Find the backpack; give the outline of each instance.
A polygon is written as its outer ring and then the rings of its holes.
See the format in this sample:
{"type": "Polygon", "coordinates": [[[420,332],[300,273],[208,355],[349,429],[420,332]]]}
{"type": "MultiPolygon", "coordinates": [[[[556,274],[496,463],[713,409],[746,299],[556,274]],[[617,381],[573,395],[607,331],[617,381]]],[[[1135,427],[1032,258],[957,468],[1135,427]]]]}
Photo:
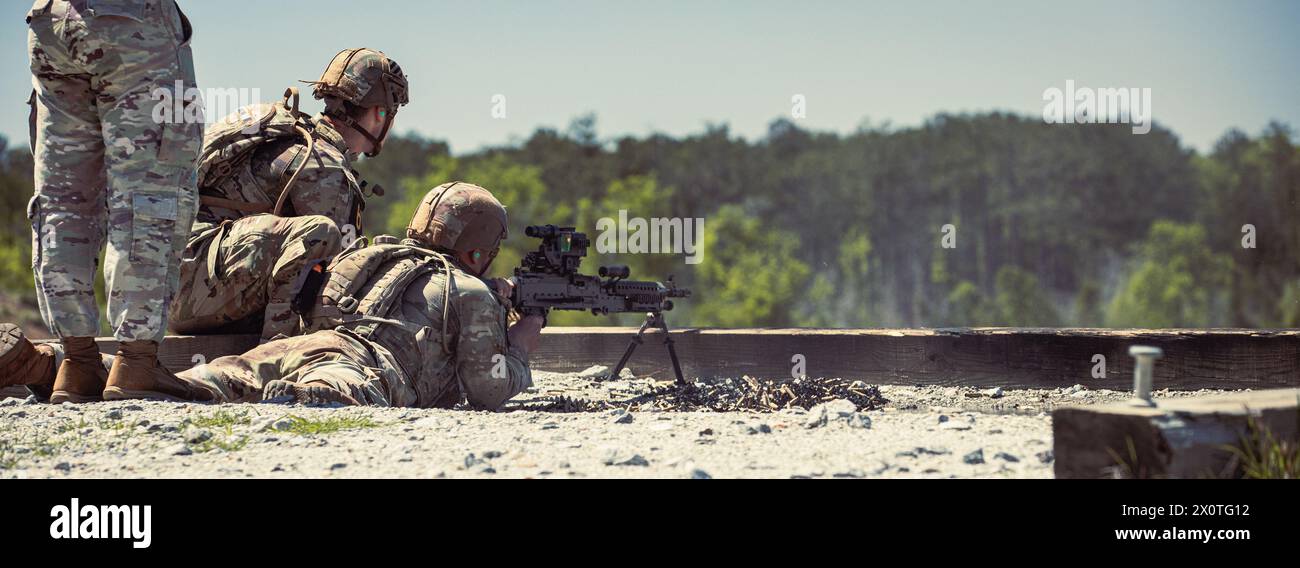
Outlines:
{"type": "Polygon", "coordinates": [[[447,338],[451,288],[454,284],[450,262],[445,255],[431,250],[404,244],[367,244],[358,240],[363,245],[343,251],[331,261],[324,274],[325,279],[314,296],[313,306],[303,315],[306,332],[345,327],[354,335],[379,342],[392,352],[408,377],[418,377],[423,371],[420,343],[437,342],[444,355],[450,354],[447,338]],[[408,286],[418,278],[436,270],[448,275],[444,287],[443,326],[440,332],[390,318],[389,314],[405,293],[408,286]]]}
{"type": "Polygon", "coordinates": [[[291,87],[285,91],[284,100],[274,103],[261,103],[243,107],[207,129],[204,136],[204,145],[197,164],[197,179],[203,205],[230,209],[248,213],[269,213],[280,214],[293,183],[310,160],[310,156],[301,162],[280,192],[276,203],[255,203],[219,195],[218,185],[251,157],[255,149],[266,143],[290,137],[303,138],[311,152],[315,152],[312,118],[298,110],[299,94],[296,88],[291,87]]]}

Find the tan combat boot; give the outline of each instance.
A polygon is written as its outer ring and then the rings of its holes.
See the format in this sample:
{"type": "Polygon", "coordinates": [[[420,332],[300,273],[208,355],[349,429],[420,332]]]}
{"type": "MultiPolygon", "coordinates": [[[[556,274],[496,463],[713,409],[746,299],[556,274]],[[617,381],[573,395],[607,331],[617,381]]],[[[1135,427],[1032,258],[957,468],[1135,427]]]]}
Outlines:
{"type": "Polygon", "coordinates": [[[193,387],[175,376],[157,360],[158,343],[151,341],[120,342],[118,351],[108,375],[107,385],[102,392],[105,400],[147,399],[152,400],[183,401],[212,401],[212,394],[207,390],[193,387]]]}
{"type": "Polygon", "coordinates": [[[61,339],[65,352],[65,358],[59,366],[50,399],[50,404],[60,404],[64,402],[81,403],[100,401],[108,374],[103,365],[101,354],[93,337],[65,337],[61,339]]]}
{"type": "Polygon", "coordinates": [[[298,403],[306,405],[329,405],[335,403],[352,406],[360,406],[359,402],[349,395],[322,384],[298,384],[293,382],[281,380],[268,381],[263,390],[263,401],[277,403],[298,403]]]}
{"type": "Polygon", "coordinates": [[[19,327],[13,324],[0,324],[0,388],[17,385],[26,386],[34,391],[42,393],[42,397],[48,396],[54,384],[57,370],[55,363],[56,358],[54,347],[48,344],[35,345],[26,338],[19,327]]]}

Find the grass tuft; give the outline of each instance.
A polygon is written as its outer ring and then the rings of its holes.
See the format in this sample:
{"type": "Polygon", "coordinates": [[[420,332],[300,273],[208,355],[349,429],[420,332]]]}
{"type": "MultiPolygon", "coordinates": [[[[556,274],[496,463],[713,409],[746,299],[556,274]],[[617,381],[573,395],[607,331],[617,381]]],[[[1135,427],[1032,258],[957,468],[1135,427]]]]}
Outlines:
{"type": "Polygon", "coordinates": [[[230,412],[222,410],[210,415],[196,418],[191,421],[191,425],[202,428],[223,428],[232,427],[238,425],[246,425],[251,423],[251,419],[247,412],[230,412]]]}
{"type": "Polygon", "coordinates": [[[12,444],[6,440],[0,440],[0,470],[6,470],[11,469],[17,466],[19,460],[16,454],[13,450],[12,444]]]}
{"type": "Polygon", "coordinates": [[[287,418],[291,420],[292,424],[287,432],[300,435],[323,435],[345,430],[363,429],[381,426],[382,424],[367,417],[339,416],[332,416],[319,420],[310,419],[290,414],[287,418]]]}
{"type": "Polygon", "coordinates": [[[206,453],[215,450],[221,450],[227,452],[232,452],[241,450],[248,444],[248,436],[241,436],[235,437],[233,427],[236,422],[227,422],[221,428],[221,435],[214,435],[201,442],[195,443],[190,445],[191,450],[197,453],[206,453]]]}
{"type": "Polygon", "coordinates": [[[1278,439],[1271,429],[1251,417],[1247,421],[1248,430],[1238,445],[1225,446],[1225,449],[1234,455],[1229,466],[1230,477],[1252,479],[1300,479],[1300,444],[1293,440],[1278,439]]]}

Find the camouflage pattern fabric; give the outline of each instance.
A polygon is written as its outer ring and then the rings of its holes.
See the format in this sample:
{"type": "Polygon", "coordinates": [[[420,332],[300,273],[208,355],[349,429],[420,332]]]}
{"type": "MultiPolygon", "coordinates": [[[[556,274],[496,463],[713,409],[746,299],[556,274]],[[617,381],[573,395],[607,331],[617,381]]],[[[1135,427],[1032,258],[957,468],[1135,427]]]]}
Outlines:
{"type": "MultiPolygon", "coordinates": [[[[399,298],[382,318],[403,322],[404,326],[382,325],[376,327],[372,337],[391,351],[413,384],[420,406],[448,407],[463,398],[474,408],[495,409],[532,384],[526,355],[520,347],[509,345],[506,332],[507,309],[486,282],[453,265],[449,275],[440,270],[427,273],[413,280],[401,290],[382,290],[382,292],[400,294],[399,298]],[[447,313],[446,336],[442,335],[444,311],[447,313]],[[449,300],[448,309],[444,310],[444,296],[449,300]]],[[[372,281],[384,282],[393,279],[380,270],[372,281]]],[[[395,263],[389,270],[402,271],[401,263],[395,263]]]]}
{"type": "Polygon", "coordinates": [[[292,188],[283,216],[247,213],[202,204],[181,265],[181,291],[172,303],[172,331],[185,334],[260,333],[264,339],[297,333],[299,320],[289,307],[300,286],[302,272],[315,262],[338,254],[344,234],[354,237],[360,234],[361,188],[351,164],[356,155],[350,153],[342,136],[319,116],[312,120],[316,151],[308,157],[306,141],[299,137],[273,139],[255,150],[226,176],[199,190],[204,194],[247,203],[274,204],[287,179],[303,160],[310,159],[292,188]]]}
{"type": "Polygon", "coordinates": [[[360,107],[381,107],[392,110],[409,103],[408,82],[400,66],[381,52],[366,48],[354,48],[342,51],[333,58],[319,80],[309,83],[314,86],[313,96],[319,100],[327,96],[339,98],[360,107]]]}
{"type": "MultiPolygon", "coordinates": [[[[290,192],[283,216],[320,215],[330,218],[341,231],[351,224],[353,235],[361,235],[360,212],[364,206],[359,180],[351,165],[357,155],[350,151],[342,135],[319,115],[312,119],[316,151],[308,156],[306,141],[299,136],[273,140],[256,150],[227,176],[213,185],[202,189],[203,194],[249,203],[271,205],[275,204],[285,183],[304,159],[309,160],[290,192]]],[[[202,205],[198,216],[200,230],[224,221],[238,219],[248,214],[224,208],[202,205]]]]}
{"type": "MultiPolygon", "coordinates": [[[[506,329],[506,310],[487,283],[453,266],[447,337],[442,335],[446,274],[440,271],[428,273],[408,283],[403,290],[385,290],[401,295],[383,319],[387,321],[365,335],[343,327],[319,330],[311,334],[270,341],[240,356],[220,358],[180,374],[181,378],[218,394],[218,400],[233,402],[258,399],[261,388],[271,380],[289,380],[303,383],[318,382],[346,393],[367,404],[424,407],[451,407],[463,398],[474,408],[495,409],[532,384],[526,355],[520,347],[508,344],[506,329]]],[[[372,325],[376,321],[365,318],[353,324],[372,325]]],[[[372,279],[383,280],[387,271],[380,270],[372,279]]]]}
{"type": "Polygon", "coordinates": [[[299,326],[298,315],[291,310],[291,303],[301,283],[299,278],[310,263],[335,256],[341,248],[341,233],[333,221],[327,217],[315,215],[288,218],[269,215],[253,215],[193,234],[184,253],[180,273],[180,291],[171,305],[171,330],[181,334],[231,333],[261,333],[264,338],[295,334],[299,326]]]}
{"type": "Polygon", "coordinates": [[[491,251],[498,250],[499,244],[508,237],[506,210],[488,189],[472,184],[458,181],[443,184],[428,192],[418,205],[406,230],[407,237],[427,244],[435,249],[466,252],[476,249],[491,251]]]}
{"type": "Polygon", "coordinates": [[[95,336],[100,326],[93,288],[99,252],[107,236],[106,273],[109,321],[116,339],[162,341],[166,326],[168,305],[177,285],[179,258],[196,211],[195,166],[203,129],[201,121],[174,115],[171,120],[155,121],[155,90],[164,89],[182,101],[176,82],[186,89],[195,87],[189,24],[172,0],[38,0],[28,14],[30,63],[37,95],[34,132],[35,194],[27,210],[33,227],[33,263],[41,315],[54,334],[61,337],[95,336]]]}
{"type": "MultiPolygon", "coordinates": [[[[509,344],[507,336],[507,309],[487,282],[458,270],[453,270],[454,280],[451,297],[449,347],[453,356],[445,357],[434,354],[433,360],[449,359],[448,364],[455,369],[455,380],[467,402],[474,408],[495,409],[533,384],[526,353],[520,346],[509,344]]],[[[429,329],[437,329],[441,323],[442,289],[443,274],[431,274],[422,285],[419,280],[405,293],[401,314],[392,314],[408,322],[426,316],[429,329]],[[421,299],[426,307],[422,310],[412,310],[411,306],[418,306],[421,299]]]]}
{"type": "Polygon", "coordinates": [[[364,404],[382,406],[411,406],[408,394],[410,389],[401,376],[393,370],[390,357],[382,348],[346,331],[326,330],[307,335],[277,339],[254,348],[242,355],[221,357],[210,362],[193,367],[176,375],[183,381],[213,393],[217,402],[255,402],[261,400],[262,389],[272,380],[284,380],[304,385],[326,386],[345,393],[364,404]]]}

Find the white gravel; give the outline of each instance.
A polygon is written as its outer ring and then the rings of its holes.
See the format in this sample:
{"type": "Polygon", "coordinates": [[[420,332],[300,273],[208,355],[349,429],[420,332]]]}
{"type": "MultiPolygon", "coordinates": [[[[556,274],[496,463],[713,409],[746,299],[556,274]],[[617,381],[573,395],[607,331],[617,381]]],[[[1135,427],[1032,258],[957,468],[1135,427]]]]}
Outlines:
{"type": "MultiPolygon", "coordinates": [[[[545,412],[526,409],[543,397],[560,394],[595,400],[616,400],[644,392],[654,381],[634,379],[600,383],[572,374],[536,373],[534,388],[501,412],[371,408],[315,408],[266,404],[216,405],[149,402],[113,402],[54,406],[16,399],[0,400],[0,478],[127,477],[676,477],[815,477],[1052,477],[1050,409],[1061,404],[1092,404],[1127,399],[1126,392],[1063,389],[994,391],[948,387],[881,387],[889,403],[883,409],[857,413],[838,408],[774,412],[545,412]],[[312,430],[341,426],[331,433],[312,430]]],[[[1195,396],[1202,393],[1156,393],[1160,396],[1195,396]]]]}

